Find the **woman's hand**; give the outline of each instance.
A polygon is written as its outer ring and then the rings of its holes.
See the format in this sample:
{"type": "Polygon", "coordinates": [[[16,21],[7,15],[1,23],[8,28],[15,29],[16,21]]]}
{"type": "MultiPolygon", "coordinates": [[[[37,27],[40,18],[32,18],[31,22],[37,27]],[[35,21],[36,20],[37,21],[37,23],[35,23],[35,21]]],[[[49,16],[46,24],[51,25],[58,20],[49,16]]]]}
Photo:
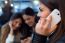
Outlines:
{"type": "Polygon", "coordinates": [[[10,30],[10,34],[13,35],[13,30],[14,32],[13,28],[12,24],[13,23],[9,22],[10,30]]]}
{"type": "Polygon", "coordinates": [[[36,33],[38,33],[38,34],[47,36],[51,34],[56,28],[51,28],[51,24],[50,26],[52,18],[50,15],[47,19],[45,18],[40,18],[39,22],[37,23],[35,29],[36,33]]]}

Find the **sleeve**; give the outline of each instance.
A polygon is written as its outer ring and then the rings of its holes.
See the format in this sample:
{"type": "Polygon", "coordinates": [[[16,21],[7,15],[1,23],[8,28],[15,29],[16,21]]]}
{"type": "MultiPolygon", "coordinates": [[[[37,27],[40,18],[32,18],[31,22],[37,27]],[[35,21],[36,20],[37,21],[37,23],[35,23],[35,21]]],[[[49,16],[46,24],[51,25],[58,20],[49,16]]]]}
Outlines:
{"type": "Polygon", "coordinates": [[[32,43],[46,43],[47,37],[42,35],[40,35],[36,33],[33,34],[32,43]]]}

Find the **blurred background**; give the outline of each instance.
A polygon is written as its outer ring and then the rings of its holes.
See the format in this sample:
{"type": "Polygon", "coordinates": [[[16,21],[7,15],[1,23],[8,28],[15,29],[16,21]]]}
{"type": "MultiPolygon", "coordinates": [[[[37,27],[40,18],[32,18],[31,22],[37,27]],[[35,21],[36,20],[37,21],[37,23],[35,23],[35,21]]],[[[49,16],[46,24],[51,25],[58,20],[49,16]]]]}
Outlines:
{"type": "Polygon", "coordinates": [[[10,18],[13,12],[14,13],[21,12],[22,10],[28,7],[29,7],[33,8],[36,14],[38,13],[39,9],[39,0],[0,0],[0,27],[7,22],[8,22],[8,21],[10,18]]]}
{"type": "Polygon", "coordinates": [[[7,4],[7,6],[11,6],[13,8],[14,12],[14,13],[22,11],[22,9],[25,9],[27,7],[31,7],[32,8],[37,12],[38,12],[38,8],[39,0],[0,0],[0,17],[1,15],[3,12],[2,13],[2,8],[6,6],[7,4]]]}

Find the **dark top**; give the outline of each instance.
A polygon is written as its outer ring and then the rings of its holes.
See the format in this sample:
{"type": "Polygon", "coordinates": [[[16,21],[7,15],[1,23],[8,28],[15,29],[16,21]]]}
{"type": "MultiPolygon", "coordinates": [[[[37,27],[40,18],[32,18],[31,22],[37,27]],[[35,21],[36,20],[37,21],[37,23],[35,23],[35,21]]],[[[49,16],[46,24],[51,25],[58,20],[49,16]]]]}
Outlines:
{"type": "MultiPolygon", "coordinates": [[[[50,43],[46,41],[48,41],[46,36],[43,36],[36,33],[35,32],[32,40],[32,43],[50,43]]],[[[58,43],[65,43],[65,34],[64,34],[55,42],[58,43]]]]}

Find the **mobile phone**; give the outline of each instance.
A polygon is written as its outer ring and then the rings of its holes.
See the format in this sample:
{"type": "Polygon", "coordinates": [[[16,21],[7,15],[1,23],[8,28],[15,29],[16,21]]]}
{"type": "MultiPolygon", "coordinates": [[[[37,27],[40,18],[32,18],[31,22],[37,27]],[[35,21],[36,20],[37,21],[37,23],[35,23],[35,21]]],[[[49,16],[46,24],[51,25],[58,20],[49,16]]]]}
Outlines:
{"type": "Polygon", "coordinates": [[[50,14],[52,17],[51,26],[55,26],[57,24],[61,21],[61,17],[60,12],[58,9],[54,9],[50,14]]]}

